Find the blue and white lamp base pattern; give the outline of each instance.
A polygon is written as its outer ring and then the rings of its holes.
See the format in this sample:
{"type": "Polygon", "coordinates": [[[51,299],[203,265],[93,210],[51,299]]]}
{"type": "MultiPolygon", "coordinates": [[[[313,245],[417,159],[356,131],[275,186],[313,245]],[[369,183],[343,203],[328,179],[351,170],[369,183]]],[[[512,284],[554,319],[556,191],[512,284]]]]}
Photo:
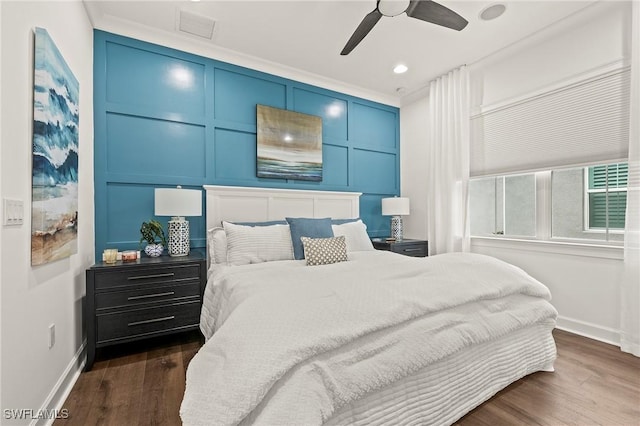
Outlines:
{"type": "Polygon", "coordinates": [[[402,240],[403,238],[403,228],[402,217],[400,216],[393,216],[391,220],[391,237],[397,240],[402,240]]]}
{"type": "Polygon", "coordinates": [[[187,256],[190,252],[189,229],[189,222],[185,220],[172,220],[168,222],[169,239],[168,244],[168,253],[172,256],[176,257],[181,256],[187,256]]]}

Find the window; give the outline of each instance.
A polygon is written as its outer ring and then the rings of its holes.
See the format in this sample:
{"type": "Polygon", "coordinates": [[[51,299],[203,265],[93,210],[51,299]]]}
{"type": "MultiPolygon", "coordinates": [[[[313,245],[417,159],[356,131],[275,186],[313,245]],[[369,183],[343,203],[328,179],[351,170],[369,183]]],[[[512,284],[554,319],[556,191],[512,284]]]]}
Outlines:
{"type": "Polygon", "coordinates": [[[587,174],[586,197],[588,201],[585,211],[587,218],[585,222],[588,226],[587,229],[593,230],[602,229],[623,230],[625,226],[625,214],[627,193],[628,163],[616,163],[618,164],[600,165],[587,168],[587,174]]]}
{"type": "Polygon", "coordinates": [[[611,242],[623,240],[624,223],[626,206],[626,195],[627,163],[614,163],[604,165],[556,170],[552,171],[551,195],[552,199],[552,238],[595,240],[611,242]]]}
{"type": "Polygon", "coordinates": [[[493,236],[560,241],[586,240],[605,242],[621,242],[624,238],[627,181],[628,169],[627,163],[614,163],[587,167],[551,170],[519,175],[495,176],[471,179],[469,188],[470,200],[470,227],[472,236],[493,236]]]}
{"type": "MultiPolygon", "coordinates": [[[[587,247],[592,246],[619,246],[624,237],[625,227],[624,219],[626,204],[626,166],[623,159],[629,155],[630,89],[631,74],[627,66],[613,70],[588,72],[584,78],[577,78],[519,97],[513,101],[500,102],[494,105],[482,105],[478,113],[472,116],[470,132],[471,140],[470,175],[476,177],[469,183],[471,236],[493,237],[497,239],[526,239],[547,242],[551,244],[538,244],[536,249],[573,245],[576,252],[619,252],[618,247],[587,247]],[[540,170],[534,173],[535,186],[534,203],[522,202],[515,208],[508,208],[509,196],[506,189],[501,190],[501,181],[505,182],[513,175],[522,174],[527,170],[540,170]],[[535,218],[535,233],[516,229],[514,225],[528,226],[530,214],[535,218]],[[494,181],[494,195],[486,194],[492,178],[494,181]],[[484,181],[485,195],[476,191],[484,187],[479,181],[484,181]],[[571,163],[584,166],[570,168],[571,163]],[[516,222],[508,223],[510,215],[516,222]]],[[[503,246],[536,245],[503,241],[495,243],[503,246]]],[[[528,199],[529,193],[511,194],[512,201],[519,196],[528,199]]]]}
{"type": "Polygon", "coordinates": [[[536,237],[536,183],[534,174],[520,175],[504,176],[475,179],[470,181],[470,223],[471,235],[488,236],[505,235],[515,237],[536,237]]]}

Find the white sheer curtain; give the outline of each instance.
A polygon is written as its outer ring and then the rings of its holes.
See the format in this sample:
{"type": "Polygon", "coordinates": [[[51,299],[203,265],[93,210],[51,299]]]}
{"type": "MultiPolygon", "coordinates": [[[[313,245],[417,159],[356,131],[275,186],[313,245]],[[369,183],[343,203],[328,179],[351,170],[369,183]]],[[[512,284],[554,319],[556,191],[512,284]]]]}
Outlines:
{"type": "Polygon", "coordinates": [[[625,272],[621,292],[621,349],[640,357],[640,2],[634,1],[632,6],[631,71],[631,92],[629,158],[629,170],[624,252],[625,272]]]}
{"type": "Polygon", "coordinates": [[[427,204],[428,237],[431,254],[461,251],[469,251],[468,191],[470,147],[469,129],[470,125],[470,105],[469,75],[466,65],[430,82],[429,101],[429,121],[428,160],[427,204]]]}

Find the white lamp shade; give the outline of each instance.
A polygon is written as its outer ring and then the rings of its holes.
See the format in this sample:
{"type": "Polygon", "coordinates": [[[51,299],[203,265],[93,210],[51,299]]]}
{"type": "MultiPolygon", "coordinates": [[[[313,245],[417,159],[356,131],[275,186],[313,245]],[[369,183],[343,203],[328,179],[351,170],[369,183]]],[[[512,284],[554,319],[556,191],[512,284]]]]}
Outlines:
{"type": "Polygon", "coordinates": [[[409,215],[410,211],[410,202],[409,198],[403,197],[395,197],[391,198],[382,198],[382,215],[389,216],[396,216],[409,215]]]}
{"type": "Polygon", "coordinates": [[[200,190],[184,189],[180,188],[155,188],[155,216],[202,216],[202,195],[200,190]]]}

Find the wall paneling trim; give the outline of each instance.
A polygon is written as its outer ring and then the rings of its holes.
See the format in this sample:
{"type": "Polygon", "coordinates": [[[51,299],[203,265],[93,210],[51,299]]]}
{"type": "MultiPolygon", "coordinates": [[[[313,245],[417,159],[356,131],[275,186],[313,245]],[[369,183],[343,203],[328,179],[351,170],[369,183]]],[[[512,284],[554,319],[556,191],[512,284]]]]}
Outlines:
{"type": "MultiPolygon", "coordinates": [[[[100,257],[104,248],[133,249],[138,247],[140,223],[153,217],[153,188],[180,185],[186,188],[201,189],[203,185],[219,185],[362,192],[360,214],[367,225],[371,236],[389,235],[388,218],[381,216],[380,199],[400,193],[399,110],[393,107],[211,59],[97,30],[94,32],[95,216],[96,258],[100,257]],[[323,182],[316,182],[256,178],[256,108],[258,104],[321,116],[323,120],[323,182]]],[[[205,216],[190,219],[192,247],[206,247],[205,216]]],[[[170,218],[157,217],[164,225],[170,218]]]]}

